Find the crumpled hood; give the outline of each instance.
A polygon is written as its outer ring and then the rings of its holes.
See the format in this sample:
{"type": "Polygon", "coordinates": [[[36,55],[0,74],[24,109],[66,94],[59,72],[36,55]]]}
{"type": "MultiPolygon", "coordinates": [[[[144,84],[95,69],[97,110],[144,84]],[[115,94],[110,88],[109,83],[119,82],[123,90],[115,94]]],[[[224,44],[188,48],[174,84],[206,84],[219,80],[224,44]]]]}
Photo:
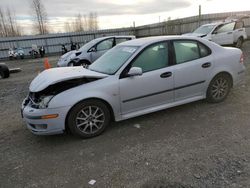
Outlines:
{"type": "Polygon", "coordinates": [[[108,75],[92,71],[79,66],[80,67],[69,67],[53,68],[46,70],[39,74],[31,83],[29,88],[30,92],[38,92],[43,90],[49,86],[60,82],[69,80],[73,79],[82,78],[103,78],[108,76],[108,75]]]}

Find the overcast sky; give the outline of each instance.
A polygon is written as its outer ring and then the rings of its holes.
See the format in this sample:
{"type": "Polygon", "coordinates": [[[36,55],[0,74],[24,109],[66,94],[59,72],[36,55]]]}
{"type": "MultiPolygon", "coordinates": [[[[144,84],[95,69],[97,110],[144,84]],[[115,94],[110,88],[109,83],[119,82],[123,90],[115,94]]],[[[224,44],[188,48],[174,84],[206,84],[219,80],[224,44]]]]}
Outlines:
{"type": "MultiPolygon", "coordinates": [[[[134,20],[137,26],[157,22],[167,20],[169,16],[173,19],[177,18],[181,18],[189,16],[193,16],[198,14],[198,5],[201,4],[203,14],[219,12],[238,11],[250,10],[250,3],[245,3],[249,0],[42,0],[45,6],[49,19],[49,23],[54,32],[63,32],[64,22],[73,18],[78,13],[87,14],[90,12],[97,12],[99,16],[99,24],[101,29],[123,27],[127,27],[132,26],[134,20]]],[[[8,7],[15,10],[19,23],[21,23],[24,28],[26,33],[31,33],[30,9],[29,0],[1,0],[1,8],[8,7]]]]}

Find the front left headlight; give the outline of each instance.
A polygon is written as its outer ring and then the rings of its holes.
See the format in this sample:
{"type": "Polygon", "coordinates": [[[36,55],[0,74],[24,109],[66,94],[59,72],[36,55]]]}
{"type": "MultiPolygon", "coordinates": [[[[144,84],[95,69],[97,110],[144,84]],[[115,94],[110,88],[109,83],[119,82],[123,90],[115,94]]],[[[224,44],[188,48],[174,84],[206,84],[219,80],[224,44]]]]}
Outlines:
{"type": "Polygon", "coordinates": [[[50,96],[46,96],[42,98],[40,103],[38,105],[39,109],[43,109],[47,108],[49,103],[54,96],[52,95],[50,96]]]}

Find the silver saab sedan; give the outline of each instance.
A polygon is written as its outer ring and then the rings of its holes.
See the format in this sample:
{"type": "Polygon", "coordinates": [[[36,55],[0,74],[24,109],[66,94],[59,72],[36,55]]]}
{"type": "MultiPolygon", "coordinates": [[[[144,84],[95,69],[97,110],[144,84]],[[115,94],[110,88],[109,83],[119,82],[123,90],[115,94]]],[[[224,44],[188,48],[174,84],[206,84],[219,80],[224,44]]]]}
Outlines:
{"type": "Polygon", "coordinates": [[[212,42],[198,38],[183,36],[160,36],[133,40],[120,44],[105,54],[86,69],[82,67],[75,67],[55,68],[46,70],[38,75],[32,82],[29,89],[29,94],[22,104],[22,115],[28,127],[34,134],[43,135],[48,135],[62,133],[66,130],[69,130],[76,135],[86,138],[97,136],[102,133],[112,120],[119,121],[164,109],[203,99],[215,103],[225,100],[230,91],[233,86],[241,82],[244,77],[245,68],[243,62],[243,55],[240,49],[226,47],[222,47],[212,42]]]}

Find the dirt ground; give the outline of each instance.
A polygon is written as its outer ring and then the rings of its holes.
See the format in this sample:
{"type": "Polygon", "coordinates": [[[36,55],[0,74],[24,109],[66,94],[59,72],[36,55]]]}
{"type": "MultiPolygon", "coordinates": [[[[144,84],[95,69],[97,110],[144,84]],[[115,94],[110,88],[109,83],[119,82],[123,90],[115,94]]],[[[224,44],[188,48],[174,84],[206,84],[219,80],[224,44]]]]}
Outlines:
{"type": "MultiPolygon", "coordinates": [[[[12,188],[19,187],[128,187],[154,187],[189,188],[222,187],[243,188],[250,187],[250,78],[248,73],[245,85],[234,88],[225,102],[218,104],[210,104],[204,101],[200,101],[117,123],[113,123],[104,134],[95,138],[83,140],[67,134],[54,136],[35,136],[28,131],[20,115],[20,106],[23,99],[28,94],[28,87],[31,81],[43,68],[43,59],[7,61],[5,63],[10,67],[20,67],[23,71],[12,75],[7,79],[0,79],[0,187],[8,187],[12,188]],[[97,181],[94,185],[87,184],[91,180],[97,181]]],[[[246,42],[243,47],[247,72],[250,73],[250,42],[246,42]]],[[[55,66],[58,57],[49,57],[49,61],[55,66]]]]}

